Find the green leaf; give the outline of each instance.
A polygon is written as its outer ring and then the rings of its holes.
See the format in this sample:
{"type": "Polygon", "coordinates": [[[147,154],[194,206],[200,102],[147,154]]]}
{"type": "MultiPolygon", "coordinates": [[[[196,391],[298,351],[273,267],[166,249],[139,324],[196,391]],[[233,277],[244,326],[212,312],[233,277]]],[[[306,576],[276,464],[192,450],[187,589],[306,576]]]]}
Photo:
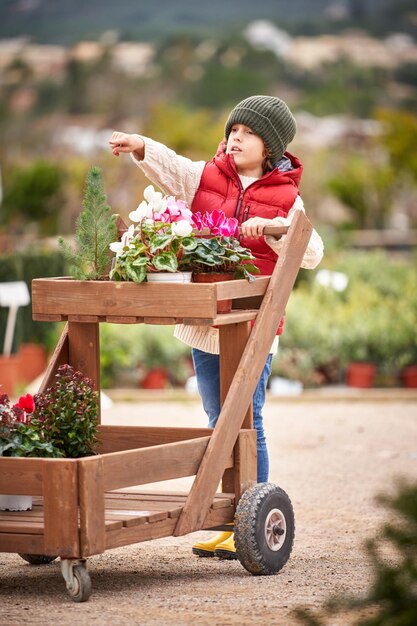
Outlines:
{"type": "Polygon", "coordinates": [[[138,257],[140,258],[135,258],[135,260],[130,263],[131,266],[136,268],[137,267],[147,266],[146,265],[147,261],[146,257],[138,257]]]}
{"type": "Polygon", "coordinates": [[[165,271],[176,272],[178,269],[178,262],[176,257],[173,253],[169,252],[162,252],[162,253],[154,257],[153,261],[153,265],[157,270],[161,271],[165,271]]]}
{"type": "Polygon", "coordinates": [[[146,266],[134,267],[133,268],[131,264],[127,264],[126,267],[126,271],[128,278],[134,282],[138,282],[139,283],[144,281],[146,276],[146,266]]]}
{"type": "Polygon", "coordinates": [[[167,247],[174,237],[173,233],[167,233],[165,234],[159,233],[152,237],[150,245],[150,252],[153,254],[159,250],[163,249],[167,247]]]}
{"type": "Polygon", "coordinates": [[[185,251],[192,251],[196,249],[198,244],[198,243],[195,237],[184,237],[182,240],[182,245],[185,251]]]}

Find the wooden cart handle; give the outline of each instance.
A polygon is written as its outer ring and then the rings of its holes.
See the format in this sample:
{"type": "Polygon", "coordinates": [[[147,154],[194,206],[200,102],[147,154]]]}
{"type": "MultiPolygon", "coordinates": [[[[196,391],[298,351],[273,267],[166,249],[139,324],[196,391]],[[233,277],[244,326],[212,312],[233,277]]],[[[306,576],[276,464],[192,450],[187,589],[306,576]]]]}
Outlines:
{"type": "MultiPolygon", "coordinates": [[[[289,227],[285,226],[266,226],[263,230],[263,235],[271,235],[276,237],[280,237],[287,234],[289,227]]],[[[123,219],[120,215],[117,215],[116,218],[117,233],[119,240],[127,228],[127,227],[123,219]]],[[[210,235],[209,229],[203,229],[201,232],[195,229],[194,232],[202,236],[206,236],[210,235]]],[[[239,234],[241,234],[241,229],[239,226],[239,234]]]]}

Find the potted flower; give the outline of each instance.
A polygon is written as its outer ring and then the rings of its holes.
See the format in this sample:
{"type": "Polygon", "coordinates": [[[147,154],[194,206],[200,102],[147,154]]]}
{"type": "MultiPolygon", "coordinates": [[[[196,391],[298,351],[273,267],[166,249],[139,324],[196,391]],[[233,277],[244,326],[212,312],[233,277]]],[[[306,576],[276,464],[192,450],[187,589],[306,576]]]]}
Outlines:
{"type": "Polygon", "coordinates": [[[144,192],[144,199],[135,211],[131,212],[129,216],[133,223],[122,236],[121,241],[110,244],[110,249],[116,253],[110,274],[110,280],[116,280],[140,282],[155,280],[162,277],[166,281],[174,276],[182,282],[189,282],[191,278],[191,272],[184,276],[181,272],[182,266],[182,259],[187,250],[191,250],[195,246],[192,219],[192,214],[185,202],[177,200],[173,197],[163,196],[161,192],[156,192],[153,186],[149,185],[144,192]]]}
{"type": "Polygon", "coordinates": [[[234,235],[239,222],[234,218],[227,218],[223,211],[192,214],[186,203],[171,196],[164,196],[151,185],[144,190],[144,200],[129,216],[133,223],[122,236],[121,241],[110,244],[110,248],[116,255],[110,275],[111,280],[131,280],[135,282],[152,281],[160,277],[161,272],[168,273],[162,277],[164,281],[174,274],[183,282],[190,282],[192,273],[194,282],[203,281],[205,277],[195,278],[204,274],[209,274],[209,282],[234,278],[246,278],[253,281],[252,273],[260,271],[251,262],[254,258],[250,251],[242,246],[234,235]],[[180,276],[183,272],[187,272],[187,277],[180,276]]]}
{"type": "MultiPolygon", "coordinates": [[[[45,432],[39,423],[33,417],[35,406],[34,398],[30,394],[20,397],[16,404],[11,405],[9,397],[3,393],[0,397],[0,456],[29,457],[57,457],[64,456],[62,452],[53,445],[45,436],[45,432]]],[[[0,510],[29,510],[32,506],[32,496],[26,495],[0,495],[0,510]]]]}
{"type": "Polygon", "coordinates": [[[95,454],[95,449],[98,443],[97,431],[99,414],[99,395],[90,379],[66,363],[60,366],[57,371],[55,384],[48,388],[43,393],[34,395],[35,408],[33,414],[33,418],[42,430],[46,439],[66,458],[78,458],[95,454]]]}
{"type": "MultiPolygon", "coordinates": [[[[58,368],[55,384],[39,394],[22,396],[16,404],[11,405],[7,394],[0,395],[0,456],[33,457],[77,458],[94,454],[97,441],[98,415],[99,411],[98,392],[94,390],[92,381],[79,372],[75,371],[70,365],[63,365],[58,368]]],[[[0,496],[0,509],[26,510],[31,507],[31,496],[0,496]]]]}
{"type": "Polygon", "coordinates": [[[253,273],[258,273],[259,269],[251,262],[255,258],[249,249],[242,246],[235,235],[239,221],[235,218],[227,218],[224,212],[216,210],[211,213],[207,212],[203,215],[199,211],[192,216],[194,226],[201,234],[192,245],[185,252],[182,263],[192,269],[195,281],[197,276],[206,273],[217,276],[226,274],[236,279],[245,278],[250,281],[254,280],[253,273]]]}

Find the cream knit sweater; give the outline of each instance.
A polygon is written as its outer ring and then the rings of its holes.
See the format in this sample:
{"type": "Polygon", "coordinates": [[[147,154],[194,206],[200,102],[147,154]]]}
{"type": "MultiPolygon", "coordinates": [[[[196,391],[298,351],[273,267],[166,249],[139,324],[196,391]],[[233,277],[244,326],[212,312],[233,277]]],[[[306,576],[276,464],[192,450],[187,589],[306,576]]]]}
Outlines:
{"type": "MultiPolygon", "coordinates": [[[[197,191],[206,161],[193,161],[176,153],[164,145],[149,138],[141,136],[145,143],[145,155],[143,160],[138,160],[131,154],[133,160],[151,182],[159,187],[164,193],[185,200],[190,207],[197,191]]],[[[207,326],[188,326],[180,324],[175,327],[174,336],[191,347],[215,354],[219,354],[219,346],[218,329],[207,326]]],[[[323,241],[314,229],[302,261],[301,267],[308,269],[314,269],[319,263],[323,256],[323,241]]],[[[289,212],[287,218],[277,217],[272,221],[278,226],[289,226],[296,212],[300,210],[304,211],[304,205],[299,195],[289,212]]],[[[285,236],[277,240],[273,237],[267,236],[266,241],[278,255],[282,247],[285,236]]],[[[254,182],[254,178],[240,176],[244,188],[254,182]]],[[[278,337],[276,337],[271,348],[271,353],[276,353],[278,345],[278,337]]]]}

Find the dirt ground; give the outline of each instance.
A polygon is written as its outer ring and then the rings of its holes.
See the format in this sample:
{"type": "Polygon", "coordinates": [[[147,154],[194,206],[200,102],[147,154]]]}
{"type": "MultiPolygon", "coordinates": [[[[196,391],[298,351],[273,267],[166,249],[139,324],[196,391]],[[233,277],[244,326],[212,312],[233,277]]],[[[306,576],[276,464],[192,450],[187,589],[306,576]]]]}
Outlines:
{"type": "MultiPolygon", "coordinates": [[[[265,422],[270,454],[270,480],[285,489],[292,499],[296,520],[296,538],[292,555],[284,569],[277,576],[253,577],[239,563],[193,557],[190,550],[193,541],[209,536],[207,532],[199,532],[180,538],[166,538],[120,548],[89,559],[88,564],[94,590],[88,603],[76,604],[67,595],[58,562],[43,566],[29,566],[16,554],[0,554],[0,624],[115,625],[226,626],[248,624],[292,626],[296,624],[291,612],[296,606],[319,607],[323,600],[336,593],[362,594],[372,578],[363,544],[389,516],[389,512],[374,505],[374,494],[392,489],[396,477],[417,477],[417,396],[396,395],[370,400],[360,396],[348,397],[287,399],[269,398],[265,412],[265,422]]],[[[105,423],[129,424],[205,426],[205,419],[198,400],[170,402],[117,403],[103,411],[105,423]]],[[[189,489],[190,479],[169,482],[169,489],[189,489]]],[[[343,617],[331,623],[345,626],[346,621],[343,617]]]]}

